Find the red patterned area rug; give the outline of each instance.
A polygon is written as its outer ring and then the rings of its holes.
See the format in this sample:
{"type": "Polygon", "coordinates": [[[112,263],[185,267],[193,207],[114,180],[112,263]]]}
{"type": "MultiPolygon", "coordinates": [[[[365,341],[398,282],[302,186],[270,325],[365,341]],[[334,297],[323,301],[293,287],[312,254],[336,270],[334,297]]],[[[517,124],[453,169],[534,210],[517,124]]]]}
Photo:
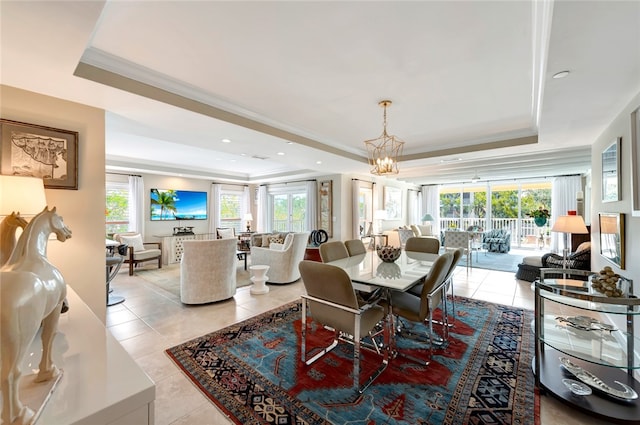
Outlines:
{"type": "MultiPolygon", "coordinates": [[[[300,303],[292,303],[229,327],[192,340],[167,350],[168,354],[199,389],[237,424],[270,424],[287,425],[316,424],[522,424],[539,424],[539,407],[531,368],[534,343],[530,324],[534,316],[531,311],[464,298],[456,297],[456,320],[446,345],[435,350],[432,362],[427,366],[422,366],[400,357],[393,358],[388,367],[362,395],[357,396],[350,386],[352,382],[352,346],[342,344],[309,367],[300,362],[300,303]]],[[[308,347],[325,346],[332,334],[313,325],[313,337],[308,339],[308,347]]],[[[398,338],[399,350],[424,357],[427,351],[414,341],[398,338]]],[[[379,357],[363,349],[362,374],[367,374],[378,365],[379,357]]]]}

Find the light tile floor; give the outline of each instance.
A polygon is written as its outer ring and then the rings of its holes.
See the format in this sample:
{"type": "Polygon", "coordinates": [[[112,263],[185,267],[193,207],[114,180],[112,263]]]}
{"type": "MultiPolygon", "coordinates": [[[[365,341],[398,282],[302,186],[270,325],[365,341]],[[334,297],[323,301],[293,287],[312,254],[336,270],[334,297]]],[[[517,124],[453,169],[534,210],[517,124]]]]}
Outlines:
{"type": "MultiPolygon", "coordinates": [[[[165,349],[298,299],[304,289],[301,281],[287,285],[269,285],[270,291],[267,295],[251,295],[248,287],[239,288],[232,300],[198,306],[187,306],[180,303],[175,296],[136,276],[129,277],[125,271],[121,271],[112,284],[116,294],[126,297],[125,303],[107,308],[106,326],[156,384],[155,425],[175,425],[179,424],[220,425],[233,424],[211,402],[202,395],[169,359],[164,352],[165,349]]],[[[455,294],[462,296],[530,309],[534,308],[533,293],[530,282],[516,280],[513,273],[458,267],[454,277],[455,294]]],[[[541,396],[541,425],[607,424],[572,409],[549,396],[541,396]]]]}

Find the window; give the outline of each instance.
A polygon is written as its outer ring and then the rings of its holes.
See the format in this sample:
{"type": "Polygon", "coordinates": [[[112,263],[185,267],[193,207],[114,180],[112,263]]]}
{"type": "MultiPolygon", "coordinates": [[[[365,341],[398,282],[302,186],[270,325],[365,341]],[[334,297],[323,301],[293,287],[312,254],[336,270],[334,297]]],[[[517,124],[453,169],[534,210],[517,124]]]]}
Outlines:
{"type": "Polygon", "coordinates": [[[235,233],[237,234],[243,231],[242,224],[242,209],[241,207],[244,194],[242,191],[223,190],[220,194],[220,227],[235,229],[235,233]]]}
{"type": "MultiPolygon", "coordinates": [[[[269,217],[271,217],[271,231],[280,232],[295,232],[308,231],[306,223],[307,211],[307,188],[305,185],[293,184],[287,184],[282,186],[278,185],[269,186],[268,190],[269,194],[269,217]]],[[[310,213],[315,215],[315,211],[310,213]]]]}
{"type": "Polygon", "coordinates": [[[106,208],[105,212],[106,218],[106,235],[110,236],[117,233],[127,232],[129,227],[129,186],[128,182],[122,182],[106,181],[106,198],[105,202],[106,208]]]}

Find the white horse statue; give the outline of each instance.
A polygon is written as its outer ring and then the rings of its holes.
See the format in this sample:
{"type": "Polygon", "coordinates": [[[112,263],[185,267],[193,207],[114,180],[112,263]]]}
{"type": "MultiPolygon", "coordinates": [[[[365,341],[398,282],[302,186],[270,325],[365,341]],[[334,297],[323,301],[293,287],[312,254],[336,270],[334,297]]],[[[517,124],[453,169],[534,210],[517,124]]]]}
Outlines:
{"type": "Polygon", "coordinates": [[[19,384],[22,360],[41,325],[43,351],[36,382],[46,381],[54,378],[60,373],[52,361],[51,349],[54,336],[56,332],[62,304],[66,296],[66,285],[60,271],[46,259],[46,248],[49,235],[54,232],[58,240],[63,242],[71,236],[71,232],[65,225],[61,217],[56,214],[56,208],[49,210],[46,206],[43,211],[34,217],[24,230],[8,261],[0,270],[0,328],[1,346],[0,381],[2,393],[2,420],[4,425],[26,425],[32,423],[35,413],[28,407],[22,404],[19,398],[19,384]]]}
{"type": "Polygon", "coordinates": [[[19,227],[23,229],[27,226],[27,221],[22,217],[21,217],[19,212],[13,212],[9,216],[5,217],[0,224],[0,267],[7,262],[11,255],[16,243],[16,229],[19,227]]]}

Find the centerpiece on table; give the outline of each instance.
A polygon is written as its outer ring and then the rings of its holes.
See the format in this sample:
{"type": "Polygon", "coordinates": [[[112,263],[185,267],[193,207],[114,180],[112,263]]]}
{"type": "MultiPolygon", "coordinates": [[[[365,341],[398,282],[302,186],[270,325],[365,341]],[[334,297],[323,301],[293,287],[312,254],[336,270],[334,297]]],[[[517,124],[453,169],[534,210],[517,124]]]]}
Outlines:
{"type": "Polygon", "coordinates": [[[384,246],[377,246],[376,249],[378,257],[384,262],[388,262],[391,263],[395,261],[400,257],[401,253],[401,248],[388,245],[384,246]]]}

